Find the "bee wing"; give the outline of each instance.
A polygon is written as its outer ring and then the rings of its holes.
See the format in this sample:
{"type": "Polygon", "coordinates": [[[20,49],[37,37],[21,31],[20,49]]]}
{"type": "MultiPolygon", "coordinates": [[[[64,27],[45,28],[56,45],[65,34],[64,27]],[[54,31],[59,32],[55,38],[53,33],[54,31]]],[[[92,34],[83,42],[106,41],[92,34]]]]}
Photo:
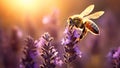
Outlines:
{"type": "Polygon", "coordinates": [[[81,17],[85,16],[89,14],[93,11],[94,7],[93,3],[92,5],[88,6],[80,15],[81,17]]]}
{"type": "Polygon", "coordinates": [[[92,14],[90,14],[90,15],[85,17],[85,18],[92,19],[96,19],[103,15],[104,13],[104,11],[100,11],[96,12],[92,14]]]}
{"type": "Polygon", "coordinates": [[[99,34],[99,28],[98,27],[93,21],[89,20],[85,22],[85,26],[88,30],[94,34],[99,34]]]}

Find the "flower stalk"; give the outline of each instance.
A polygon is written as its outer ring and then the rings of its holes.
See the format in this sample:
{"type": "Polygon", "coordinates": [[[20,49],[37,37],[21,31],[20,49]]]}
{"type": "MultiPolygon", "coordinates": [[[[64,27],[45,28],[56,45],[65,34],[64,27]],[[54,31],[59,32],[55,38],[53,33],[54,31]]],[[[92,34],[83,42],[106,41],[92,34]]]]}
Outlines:
{"type": "Polygon", "coordinates": [[[26,41],[26,47],[25,47],[23,52],[25,56],[26,57],[22,58],[20,68],[36,68],[35,64],[36,66],[36,64],[35,60],[34,60],[37,55],[37,49],[36,51],[37,46],[36,48],[36,44],[33,39],[33,38],[29,36],[26,41]]]}
{"type": "Polygon", "coordinates": [[[112,68],[120,68],[120,47],[117,49],[113,49],[113,50],[109,52],[108,56],[110,60],[110,62],[112,66],[112,68]]]}
{"type": "Polygon", "coordinates": [[[43,41],[41,43],[41,47],[42,51],[41,55],[44,61],[42,65],[41,64],[41,68],[55,68],[57,64],[58,65],[61,65],[62,63],[62,62],[58,56],[58,53],[54,46],[51,45],[51,43],[53,39],[48,33],[44,33],[46,34],[42,34],[44,35],[42,36],[40,41],[43,41]]]}
{"type": "Polygon", "coordinates": [[[80,53],[78,46],[77,48],[77,44],[79,40],[78,40],[80,36],[80,34],[81,34],[79,30],[73,26],[67,26],[64,33],[65,35],[65,36],[62,40],[62,45],[64,45],[65,55],[64,53],[65,62],[68,63],[69,63],[76,59],[77,56],[81,57],[81,51],[80,53]]]}

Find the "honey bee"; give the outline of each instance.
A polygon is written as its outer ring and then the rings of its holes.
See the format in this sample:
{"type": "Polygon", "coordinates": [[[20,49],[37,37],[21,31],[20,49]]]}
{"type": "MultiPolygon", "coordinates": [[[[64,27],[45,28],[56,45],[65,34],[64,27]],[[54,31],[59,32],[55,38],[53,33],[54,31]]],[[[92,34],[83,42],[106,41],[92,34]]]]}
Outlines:
{"type": "Polygon", "coordinates": [[[93,10],[94,9],[94,5],[93,4],[89,6],[80,14],[74,15],[69,17],[67,21],[69,25],[70,26],[74,26],[78,28],[81,28],[79,29],[83,31],[82,32],[80,36],[80,39],[82,39],[87,33],[89,31],[95,35],[98,35],[99,34],[99,30],[98,26],[90,19],[96,19],[103,15],[104,13],[104,11],[99,11],[92,14],[90,14],[93,10]]]}

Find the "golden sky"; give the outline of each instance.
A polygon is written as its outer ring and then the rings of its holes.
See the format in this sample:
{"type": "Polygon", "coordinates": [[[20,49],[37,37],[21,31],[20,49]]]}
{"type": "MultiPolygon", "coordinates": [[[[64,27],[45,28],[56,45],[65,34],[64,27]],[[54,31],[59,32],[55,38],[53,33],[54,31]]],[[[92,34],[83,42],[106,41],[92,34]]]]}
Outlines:
{"type": "Polygon", "coordinates": [[[87,5],[88,7],[87,3],[89,3],[89,1],[83,0],[0,0],[0,21],[2,22],[1,24],[6,26],[10,25],[9,26],[13,24],[26,25],[24,24],[26,19],[29,18],[30,21],[35,23],[32,24],[37,24],[34,22],[38,22],[39,19],[39,22],[43,22],[41,21],[43,16],[50,13],[53,9],[58,9],[60,12],[59,18],[60,18],[59,20],[64,23],[65,23],[68,16],[71,15],[75,14],[75,13],[77,14],[81,12],[81,8],[83,10],[87,5]],[[81,6],[83,7],[80,7],[81,6]]]}

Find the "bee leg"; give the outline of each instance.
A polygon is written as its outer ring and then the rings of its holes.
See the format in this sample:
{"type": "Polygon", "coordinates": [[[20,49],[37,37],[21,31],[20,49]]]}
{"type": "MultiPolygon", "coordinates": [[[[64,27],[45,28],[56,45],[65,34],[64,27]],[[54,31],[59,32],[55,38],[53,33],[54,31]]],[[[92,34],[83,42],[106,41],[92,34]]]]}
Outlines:
{"type": "Polygon", "coordinates": [[[82,35],[81,33],[80,38],[81,40],[87,33],[87,29],[84,27],[82,31],[82,35]]]}

